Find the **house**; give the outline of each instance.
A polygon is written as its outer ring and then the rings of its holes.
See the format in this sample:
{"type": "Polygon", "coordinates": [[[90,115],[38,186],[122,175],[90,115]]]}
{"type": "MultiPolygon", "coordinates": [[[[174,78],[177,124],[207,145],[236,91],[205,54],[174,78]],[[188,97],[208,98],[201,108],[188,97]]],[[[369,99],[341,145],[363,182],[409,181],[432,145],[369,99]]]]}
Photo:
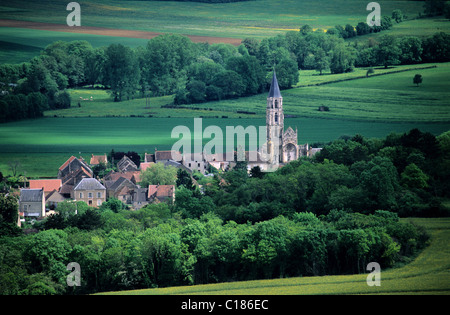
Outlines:
{"type": "Polygon", "coordinates": [[[144,158],[144,163],[153,163],[157,162],[155,160],[155,154],[151,154],[145,153],[144,158]]]}
{"type": "Polygon", "coordinates": [[[71,198],[73,191],[74,188],[82,179],[87,178],[92,178],[92,176],[86,169],[82,168],[81,168],[76,171],[72,172],[68,174],[63,178],[61,180],[63,184],[60,189],[59,192],[66,198],[71,198]]]}
{"type": "Polygon", "coordinates": [[[60,179],[48,179],[44,180],[29,180],[29,188],[32,189],[37,189],[44,188],[44,192],[46,196],[50,193],[55,190],[59,191],[62,185],[62,180],[60,179]]]}
{"type": "Polygon", "coordinates": [[[138,187],[132,194],[132,208],[135,208],[133,209],[138,210],[143,207],[149,203],[148,200],[147,195],[148,197],[148,189],[146,188],[142,188],[138,186],[138,187]]]}
{"type": "Polygon", "coordinates": [[[38,189],[20,189],[19,206],[19,212],[22,213],[24,217],[32,217],[39,218],[45,216],[45,199],[44,188],[38,189]]]}
{"type": "Polygon", "coordinates": [[[104,178],[104,181],[105,183],[109,181],[115,182],[116,181],[120,178],[123,177],[129,180],[135,184],[139,183],[140,181],[140,172],[138,171],[121,172],[117,172],[111,171],[111,172],[107,174],[104,178]]]}
{"type": "Polygon", "coordinates": [[[72,198],[74,188],[82,179],[87,178],[93,178],[93,172],[89,166],[81,159],[72,156],[58,169],[58,179],[60,179],[62,184],[61,188],[59,189],[59,193],[65,198],[72,198]]]}
{"type": "Polygon", "coordinates": [[[155,164],[154,162],[142,162],[140,165],[140,169],[141,171],[145,171],[148,168],[155,164]]]}
{"type": "Polygon", "coordinates": [[[148,192],[148,197],[147,197],[149,202],[159,203],[162,202],[174,202],[175,198],[175,185],[149,185],[148,192]]]}
{"type": "Polygon", "coordinates": [[[107,198],[115,198],[120,200],[125,203],[131,203],[131,191],[137,189],[137,185],[130,180],[125,177],[120,177],[115,181],[105,181],[105,185],[107,194],[107,198]]]}
{"type": "Polygon", "coordinates": [[[56,190],[54,190],[48,194],[47,194],[45,199],[47,208],[51,210],[53,210],[57,208],[58,203],[65,201],[66,199],[60,192],[55,189],[56,190]]]}
{"type": "Polygon", "coordinates": [[[121,172],[129,172],[138,171],[138,167],[137,166],[128,156],[124,155],[122,159],[117,163],[117,169],[121,172]]]}
{"type": "MultiPolygon", "coordinates": [[[[180,163],[181,163],[183,158],[181,153],[179,151],[171,150],[165,151],[161,151],[155,150],[154,158],[154,162],[158,163],[159,162],[166,162],[170,160],[180,163]]],[[[152,161],[147,161],[146,159],[146,162],[150,162],[152,161]]]]}
{"type": "MultiPolygon", "coordinates": [[[[57,178],[59,179],[63,179],[64,178],[68,175],[80,169],[83,169],[86,173],[90,174],[90,177],[93,177],[93,172],[83,159],[79,159],[73,156],[71,156],[59,169],[57,178]]],[[[64,185],[64,180],[63,183],[64,185]]]]}
{"type": "Polygon", "coordinates": [[[92,153],[90,161],[90,165],[93,166],[101,164],[107,165],[107,156],[106,154],[102,155],[93,155],[92,153]]]}
{"type": "Polygon", "coordinates": [[[182,163],[185,167],[189,169],[191,174],[194,171],[198,171],[202,173],[202,174],[206,174],[208,169],[209,169],[209,165],[207,161],[204,159],[203,154],[188,154],[190,155],[185,154],[182,158],[182,163]]]}
{"type": "Polygon", "coordinates": [[[90,206],[98,207],[104,202],[106,201],[106,189],[97,179],[91,178],[83,178],[76,186],[73,190],[72,200],[80,201],[84,201],[90,206]]]}

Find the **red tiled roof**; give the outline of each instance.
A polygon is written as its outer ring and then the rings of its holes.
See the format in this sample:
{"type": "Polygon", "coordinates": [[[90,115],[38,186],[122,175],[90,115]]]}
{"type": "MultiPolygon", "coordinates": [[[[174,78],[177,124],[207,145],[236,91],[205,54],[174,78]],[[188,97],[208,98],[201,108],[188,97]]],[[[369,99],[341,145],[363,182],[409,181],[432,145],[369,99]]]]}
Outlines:
{"type": "Polygon", "coordinates": [[[173,185],[149,185],[148,194],[148,198],[150,198],[156,194],[156,197],[172,197],[174,193],[175,186],[173,185]]]}
{"type": "Polygon", "coordinates": [[[71,156],[59,169],[60,170],[65,169],[63,168],[68,167],[66,166],[70,164],[68,163],[70,163],[76,158],[75,156],[71,156]]]}
{"type": "Polygon", "coordinates": [[[101,163],[107,163],[107,159],[106,155],[92,155],[90,160],[90,164],[93,165],[97,165],[101,163]]]}
{"type": "Polygon", "coordinates": [[[44,188],[45,193],[46,192],[50,192],[54,190],[60,191],[59,190],[62,185],[62,183],[61,179],[48,179],[46,180],[29,180],[30,187],[28,188],[35,189],[39,189],[44,188]]]}
{"type": "Polygon", "coordinates": [[[154,162],[142,162],[141,164],[140,162],[140,167],[141,171],[145,171],[148,168],[155,164],[154,162]]]}

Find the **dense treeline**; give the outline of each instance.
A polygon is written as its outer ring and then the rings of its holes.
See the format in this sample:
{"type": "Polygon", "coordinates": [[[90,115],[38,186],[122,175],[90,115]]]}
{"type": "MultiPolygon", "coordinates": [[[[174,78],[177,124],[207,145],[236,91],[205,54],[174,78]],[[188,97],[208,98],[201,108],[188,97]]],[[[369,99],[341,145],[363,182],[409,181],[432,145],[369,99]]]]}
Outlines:
{"type": "Polygon", "coordinates": [[[242,161],[235,169],[216,176],[213,180],[198,179],[204,186],[204,193],[178,171],[175,204],[151,204],[137,211],[130,211],[119,200],[110,199],[98,209],[92,209],[83,202],[58,204],[57,213],[33,225],[39,232],[25,236],[14,224],[17,220],[17,202],[13,196],[0,195],[1,222],[0,263],[0,286],[2,294],[70,294],[267,278],[355,273],[364,272],[367,263],[376,261],[384,268],[407,261],[427,244],[428,235],[420,228],[408,223],[399,221],[398,217],[416,215],[429,216],[448,215],[448,211],[441,206],[443,198],[449,198],[450,156],[450,131],[437,137],[416,130],[403,134],[391,134],[384,139],[369,139],[359,136],[337,140],[325,146],[321,153],[314,158],[292,162],[273,173],[264,174],[253,169],[249,176],[242,161]],[[78,262],[81,268],[81,287],[69,287],[66,284],[68,262],[78,262]]]}
{"type": "MultiPolygon", "coordinates": [[[[2,88],[0,99],[0,122],[41,116],[44,110],[71,107],[71,99],[66,89],[81,86],[101,85],[109,91],[115,102],[136,97],[174,95],[174,105],[196,103],[259,94],[268,88],[273,68],[277,70],[280,88],[289,88],[299,82],[298,69],[314,69],[320,72],[342,73],[352,71],[356,67],[390,66],[400,64],[413,64],[425,62],[450,62],[450,35],[438,33],[430,38],[381,36],[377,41],[371,38],[364,44],[346,42],[345,38],[365,34],[360,22],[355,29],[352,25],[338,26],[325,32],[304,25],[301,29],[259,41],[249,38],[244,39],[239,47],[226,44],[193,43],[189,38],[179,35],[165,34],[149,40],[147,46],[133,49],[120,44],[112,44],[107,47],[93,48],[87,41],[56,42],[48,46],[40,55],[29,62],[16,65],[0,65],[0,80],[2,88]]],[[[402,13],[393,11],[393,21],[401,21],[402,13]]],[[[390,17],[385,17],[385,26],[393,23],[390,17]]]]}

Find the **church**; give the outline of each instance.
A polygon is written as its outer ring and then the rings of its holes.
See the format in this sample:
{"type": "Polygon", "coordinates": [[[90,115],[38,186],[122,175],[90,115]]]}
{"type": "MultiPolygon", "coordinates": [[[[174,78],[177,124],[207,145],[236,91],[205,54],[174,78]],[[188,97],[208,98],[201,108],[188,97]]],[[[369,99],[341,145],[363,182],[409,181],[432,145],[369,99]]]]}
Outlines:
{"type": "Polygon", "coordinates": [[[266,153],[268,157],[265,164],[261,161],[249,162],[249,167],[260,166],[261,169],[266,171],[270,169],[270,165],[276,166],[285,164],[298,159],[303,156],[312,156],[321,149],[317,148],[311,148],[309,144],[299,145],[298,142],[298,131],[296,127],[295,131],[290,125],[285,131],[284,121],[283,100],[280,90],[275,70],[274,70],[270,89],[267,97],[266,118],[266,135],[267,141],[261,151],[266,153]]]}
{"type": "MultiPolygon", "coordinates": [[[[308,144],[298,145],[298,130],[291,127],[284,129],[284,122],[283,101],[275,71],[274,70],[269,93],[267,97],[266,116],[265,141],[257,151],[245,151],[245,156],[242,156],[243,151],[235,152],[237,161],[247,161],[248,171],[257,166],[264,172],[274,171],[280,167],[303,156],[310,157],[322,149],[318,148],[313,148],[308,144]]],[[[193,160],[189,157],[183,156],[182,164],[189,168],[193,165],[208,164],[217,169],[224,171],[234,167],[236,160],[226,160],[226,154],[219,153],[209,155],[203,154],[202,161],[193,160]]],[[[205,174],[207,167],[203,167],[200,171],[205,174]]]]}

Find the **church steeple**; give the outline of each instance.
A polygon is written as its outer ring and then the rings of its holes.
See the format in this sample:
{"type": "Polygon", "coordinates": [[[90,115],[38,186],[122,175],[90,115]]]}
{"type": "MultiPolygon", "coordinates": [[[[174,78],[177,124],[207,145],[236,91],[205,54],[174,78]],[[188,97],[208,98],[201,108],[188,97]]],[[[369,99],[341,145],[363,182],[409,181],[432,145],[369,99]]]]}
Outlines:
{"type": "Polygon", "coordinates": [[[268,97],[271,98],[282,98],[279,86],[276,75],[275,69],[274,68],[273,75],[268,97]]]}
{"type": "Polygon", "coordinates": [[[283,99],[280,90],[276,75],[275,68],[273,74],[271,85],[267,99],[266,118],[267,140],[268,144],[273,150],[272,154],[275,161],[280,161],[282,154],[283,137],[284,127],[283,99]]]}

